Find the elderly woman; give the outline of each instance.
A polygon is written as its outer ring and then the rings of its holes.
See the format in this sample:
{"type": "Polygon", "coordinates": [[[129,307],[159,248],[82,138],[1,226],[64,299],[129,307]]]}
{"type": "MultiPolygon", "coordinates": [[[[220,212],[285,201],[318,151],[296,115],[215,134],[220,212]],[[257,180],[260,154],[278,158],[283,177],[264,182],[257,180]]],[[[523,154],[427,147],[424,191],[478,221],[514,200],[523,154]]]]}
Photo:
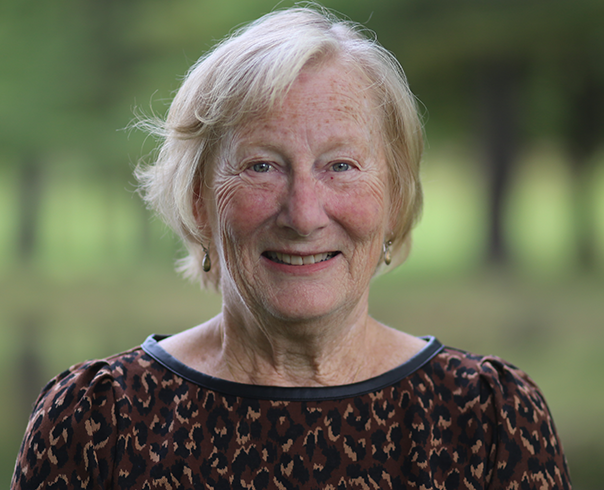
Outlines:
{"type": "Polygon", "coordinates": [[[313,9],[297,8],[269,14],[220,44],[192,68],[172,104],[165,125],[155,125],[164,141],[153,165],[137,170],[146,201],[182,236],[190,254],[180,265],[185,274],[222,290],[223,313],[200,325],[171,337],[150,336],[142,346],[110,358],[78,364],[53,380],[43,391],[35,406],[16,468],[12,488],[226,489],[365,488],[520,489],[571,488],[562,449],[547,407],[538,389],[524,373],[496,358],[476,356],[442,346],[435,338],[417,338],[383,325],[368,315],[369,282],[379,271],[403,260],[409,249],[410,231],[422,205],[418,172],[423,135],[412,96],[396,60],[355,26],[313,9]]]}

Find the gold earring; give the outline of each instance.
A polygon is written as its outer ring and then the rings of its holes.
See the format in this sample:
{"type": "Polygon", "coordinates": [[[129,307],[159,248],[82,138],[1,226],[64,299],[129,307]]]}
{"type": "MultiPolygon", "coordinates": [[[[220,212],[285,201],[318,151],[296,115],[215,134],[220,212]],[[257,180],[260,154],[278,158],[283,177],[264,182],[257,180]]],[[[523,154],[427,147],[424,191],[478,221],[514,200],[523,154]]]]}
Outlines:
{"type": "Polygon", "coordinates": [[[211,268],[211,262],[208,249],[202,245],[202,247],[205,253],[204,257],[202,261],[202,267],[204,272],[209,272],[211,268]]]}
{"type": "Polygon", "coordinates": [[[385,242],[384,241],[383,250],[384,262],[387,266],[391,264],[392,258],[391,253],[391,249],[390,249],[392,242],[393,241],[389,240],[385,242]]]}

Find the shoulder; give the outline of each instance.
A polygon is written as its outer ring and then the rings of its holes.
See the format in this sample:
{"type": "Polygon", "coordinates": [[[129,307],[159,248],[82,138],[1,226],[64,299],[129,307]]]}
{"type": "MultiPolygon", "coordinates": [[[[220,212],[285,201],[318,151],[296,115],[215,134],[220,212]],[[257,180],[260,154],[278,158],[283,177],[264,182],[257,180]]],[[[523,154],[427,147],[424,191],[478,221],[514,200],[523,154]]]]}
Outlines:
{"type": "Polygon", "coordinates": [[[46,406],[45,412],[55,420],[61,413],[76,404],[83,402],[87,399],[111,396],[115,388],[125,388],[125,382],[130,375],[131,370],[137,371],[144,367],[144,353],[140,348],[136,348],[104,359],[89,360],[72,366],[51,380],[42,390],[34,406],[34,413],[42,407],[46,406]]]}
{"type": "Polygon", "coordinates": [[[535,424],[551,418],[546,402],[540,390],[533,380],[523,371],[510,363],[496,356],[482,356],[451,348],[444,348],[427,367],[431,371],[431,377],[441,391],[448,391],[458,406],[475,405],[484,413],[489,414],[498,424],[505,420],[510,431],[522,418],[526,423],[535,424]]]}
{"type": "Polygon", "coordinates": [[[448,393],[450,397],[448,405],[461,414],[457,420],[467,422],[470,418],[467,414],[474,413],[486,429],[485,438],[490,446],[489,455],[490,481],[497,489],[500,484],[504,489],[512,482],[522,482],[528,484],[527,488],[535,488],[537,481],[548,482],[543,488],[569,488],[568,471],[562,448],[549,409],[539,388],[527,374],[513,365],[495,356],[480,356],[446,347],[427,367],[432,371],[431,377],[435,382],[435,393],[448,393]]]}
{"type": "Polygon", "coordinates": [[[505,397],[518,390],[527,393],[531,392],[538,393],[539,389],[527,374],[512,364],[496,356],[485,356],[473,354],[462,350],[446,347],[436,355],[427,367],[435,377],[455,386],[464,387],[478,384],[500,393],[505,397]]]}
{"type": "Polygon", "coordinates": [[[109,476],[114,449],[122,419],[119,413],[125,405],[129,405],[128,391],[135,378],[145,371],[145,364],[152,360],[139,348],[109,358],[84,362],[73,366],[51,380],[43,389],[34,406],[16,464],[13,484],[15,488],[35,488],[43,482],[56,481],[73,482],[74,478],[82,482],[92,479],[100,488],[109,476]]]}
{"type": "Polygon", "coordinates": [[[39,420],[44,419],[54,426],[59,422],[67,418],[78,421],[87,414],[110,412],[117,398],[124,395],[136,372],[142,373],[145,368],[145,363],[150,364],[151,358],[145,359],[146,355],[140,348],[136,348],[104,359],[89,360],[72,366],[52,379],[42,390],[34,405],[30,423],[38,421],[35,425],[39,425],[39,420]]]}

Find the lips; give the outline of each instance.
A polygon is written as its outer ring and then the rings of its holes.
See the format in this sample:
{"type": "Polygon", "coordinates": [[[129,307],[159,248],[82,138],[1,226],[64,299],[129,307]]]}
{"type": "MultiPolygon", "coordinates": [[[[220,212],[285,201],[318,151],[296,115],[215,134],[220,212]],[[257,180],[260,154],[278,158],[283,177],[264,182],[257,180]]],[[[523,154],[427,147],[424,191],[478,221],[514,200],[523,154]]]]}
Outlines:
{"type": "Polygon", "coordinates": [[[296,255],[270,251],[263,254],[270,260],[277,263],[300,266],[313,264],[329,260],[338,254],[338,252],[333,252],[305,255],[296,255]]]}

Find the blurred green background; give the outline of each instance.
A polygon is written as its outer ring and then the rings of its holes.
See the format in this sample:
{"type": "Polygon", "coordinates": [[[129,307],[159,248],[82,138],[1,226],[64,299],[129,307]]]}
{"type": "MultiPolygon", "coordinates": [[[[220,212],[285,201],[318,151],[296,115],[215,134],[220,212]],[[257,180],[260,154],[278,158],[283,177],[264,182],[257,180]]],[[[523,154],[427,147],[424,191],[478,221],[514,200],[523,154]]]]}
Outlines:
{"type": "MultiPolygon", "coordinates": [[[[416,231],[412,255],[405,265],[373,282],[371,314],[388,324],[418,335],[433,334],[449,345],[481,353],[500,355],[528,372],[544,390],[563,440],[576,489],[600,489],[604,480],[604,357],[600,348],[604,337],[604,3],[600,0],[550,1],[334,0],[323,3],[376,32],[381,43],[396,54],[422,104],[428,138],[423,173],[426,198],[424,217],[416,231]]],[[[220,298],[178,278],[171,267],[181,250],[171,233],[145,210],[136,194],[131,171],[137,160],[153,151],[153,141],[126,129],[136,110],[163,115],[187,68],[215,41],[239,25],[275,8],[275,0],[106,0],[102,2],[55,0],[0,0],[0,326],[3,341],[0,345],[0,486],[8,488],[13,464],[33,401],[46,380],[72,364],[88,358],[102,357],[141,343],[148,334],[176,332],[199,323],[220,311],[220,298]]]]}

